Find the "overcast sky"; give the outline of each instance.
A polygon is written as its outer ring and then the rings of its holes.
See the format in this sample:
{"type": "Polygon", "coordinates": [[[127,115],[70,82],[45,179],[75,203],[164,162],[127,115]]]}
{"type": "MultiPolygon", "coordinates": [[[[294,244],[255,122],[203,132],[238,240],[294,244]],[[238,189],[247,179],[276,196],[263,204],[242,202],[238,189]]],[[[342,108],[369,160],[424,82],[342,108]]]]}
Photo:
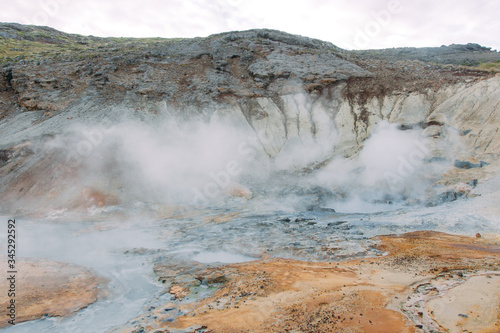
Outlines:
{"type": "Polygon", "coordinates": [[[500,1],[496,0],[331,0],[211,0],[122,0],[118,1],[92,0],[77,1],[73,0],[1,0],[0,21],[50,26],[66,32],[97,36],[160,37],[188,37],[203,36],[226,31],[260,28],[270,28],[329,41],[342,48],[353,49],[380,48],[406,46],[434,46],[473,42],[500,50],[500,1]]]}

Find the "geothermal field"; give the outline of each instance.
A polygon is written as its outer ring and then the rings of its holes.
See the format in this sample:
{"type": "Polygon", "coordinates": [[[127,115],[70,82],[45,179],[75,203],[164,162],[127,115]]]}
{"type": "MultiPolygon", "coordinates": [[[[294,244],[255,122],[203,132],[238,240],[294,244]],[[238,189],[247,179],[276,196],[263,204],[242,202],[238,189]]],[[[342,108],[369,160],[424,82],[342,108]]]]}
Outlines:
{"type": "Polygon", "coordinates": [[[0,280],[0,332],[453,332],[500,332],[500,77],[495,66],[500,60],[500,53],[476,44],[363,51],[348,51],[323,41],[267,29],[232,32],[191,39],[103,38],[68,34],[49,28],[0,22],[0,218],[4,221],[0,234],[1,259],[5,277],[0,280]]]}

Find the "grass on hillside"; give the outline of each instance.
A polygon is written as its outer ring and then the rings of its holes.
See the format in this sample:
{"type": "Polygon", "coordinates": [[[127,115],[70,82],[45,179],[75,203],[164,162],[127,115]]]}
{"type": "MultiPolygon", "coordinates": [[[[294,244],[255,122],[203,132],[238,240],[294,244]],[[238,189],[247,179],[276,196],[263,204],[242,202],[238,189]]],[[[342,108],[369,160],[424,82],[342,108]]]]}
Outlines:
{"type": "Polygon", "coordinates": [[[100,55],[109,55],[113,53],[127,54],[136,53],[139,51],[183,39],[179,38],[168,39],[164,38],[118,38],[114,37],[106,38],[90,38],[83,36],[61,35],[54,35],[44,32],[32,32],[28,35],[22,32],[18,34],[24,38],[28,36],[31,40],[26,39],[22,40],[7,38],[0,38],[0,65],[18,61],[24,59],[28,60],[47,59],[57,60],[62,59],[79,60],[87,58],[91,58],[100,55]]]}
{"type": "Polygon", "coordinates": [[[500,72],[500,60],[497,60],[497,61],[485,63],[481,63],[477,68],[478,68],[482,70],[494,72],[500,72]]]}

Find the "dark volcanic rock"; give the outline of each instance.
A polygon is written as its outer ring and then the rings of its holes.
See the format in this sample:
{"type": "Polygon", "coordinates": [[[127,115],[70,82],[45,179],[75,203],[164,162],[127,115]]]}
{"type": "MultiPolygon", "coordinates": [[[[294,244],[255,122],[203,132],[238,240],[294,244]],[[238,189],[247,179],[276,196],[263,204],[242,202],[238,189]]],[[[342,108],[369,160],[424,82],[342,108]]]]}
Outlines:
{"type": "Polygon", "coordinates": [[[448,46],[416,48],[412,47],[371,50],[356,51],[356,53],[366,56],[367,55],[378,57],[389,61],[404,60],[417,60],[442,64],[449,64],[474,66],[484,62],[491,62],[500,61],[500,53],[489,48],[473,43],[466,44],[452,44],[448,46]]]}
{"type": "Polygon", "coordinates": [[[487,162],[481,161],[477,163],[466,161],[455,160],[454,163],[454,165],[456,168],[463,169],[480,168],[488,164],[487,162]]]}

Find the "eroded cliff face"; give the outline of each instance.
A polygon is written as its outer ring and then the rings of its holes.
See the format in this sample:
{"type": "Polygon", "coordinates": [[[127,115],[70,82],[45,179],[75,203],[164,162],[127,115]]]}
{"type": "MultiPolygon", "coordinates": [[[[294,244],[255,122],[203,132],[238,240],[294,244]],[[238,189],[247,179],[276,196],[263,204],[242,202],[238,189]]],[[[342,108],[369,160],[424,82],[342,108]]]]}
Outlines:
{"type": "Polygon", "coordinates": [[[18,218],[24,256],[48,259],[21,260],[20,294],[19,321],[68,315],[95,302],[92,307],[67,320],[26,322],[28,331],[110,330],[124,332],[181,330],[186,331],[277,331],[302,329],[306,331],[436,331],[497,330],[500,282],[498,271],[500,198],[499,147],[500,76],[473,68],[416,61],[441,58],[451,63],[500,59],[498,52],[472,45],[429,49],[350,52],[321,41],[270,30],[235,32],[188,40],[98,38],[65,34],[49,28],[0,23],[0,213],[18,218]],[[94,274],[106,276],[110,287],[94,274]],[[102,301],[104,287],[111,293],[102,301]],[[472,236],[449,235],[435,230],[472,236]]]}
{"type": "MultiPolygon", "coordinates": [[[[440,139],[443,133],[442,128],[448,126],[458,130],[467,152],[474,158],[492,160],[498,157],[498,139],[497,135],[500,97],[499,91],[500,77],[494,77],[489,79],[447,86],[435,91],[429,89],[422,92],[393,92],[389,94],[370,97],[363,104],[348,98],[345,94],[348,83],[342,83],[325,89],[320,93],[300,93],[280,95],[276,98],[263,97],[249,98],[244,105],[235,104],[231,111],[223,111],[235,115],[242,113],[246,118],[240,117],[243,127],[248,123],[261,139],[265,151],[272,158],[276,158],[285,147],[293,141],[306,142],[314,142],[323,147],[330,153],[330,157],[337,155],[352,156],[363,146],[363,142],[370,136],[371,130],[383,120],[401,125],[402,130],[412,128],[423,128],[427,135],[440,139]]],[[[219,115],[217,110],[214,117],[219,115]]]]}
{"type": "MultiPolygon", "coordinates": [[[[426,179],[425,186],[462,186],[462,194],[494,173],[500,147],[500,76],[468,68],[427,64],[419,61],[389,61],[345,51],[325,42],[268,30],[257,30],[211,36],[203,39],[143,42],[126,40],[121,43],[104,39],[86,41],[85,49],[49,56],[37,55],[5,63],[0,81],[0,130],[2,201],[4,210],[31,206],[57,209],[117,205],[135,200],[141,194],[127,189],[137,189],[138,184],[125,183],[124,179],[137,178],[138,183],[151,182],[155,193],[162,188],[188,187],[192,199],[192,188],[203,190],[209,173],[216,174],[234,160],[238,168],[224,192],[239,193],[246,197],[261,190],[260,185],[283,174],[306,175],[308,188],[324,187],[333,196],[345,198],[348,184],[333,181],[324,175],[335,173],[339,164],[346,165],[349,177],[370,179],[355,185],[357,190],[369,183],[371,190],[386,188],[376,200],[411,199],[413,191],[408,183],[391,192],[391,181],[410,177],[400,170],[406,168],[426,179]],[[183,150],[193,149],[194,158],[164,147],[178,139],[183,150]],[[377,159],[393,158],[397,163],[388,169],[378,168],[377,159]],[[181,185],[165,179],[178,178],[187,172],[186,181],[181,185]],[[144,172],[156,175],[144,179],[135,177],[133,171],[144,172]],[[265,176],[252,177],[252,170],[266,168],[265,176]],[[393,144],[405,140],[413,143],[392,149],[393,144]],[[176,172],[164,171],[178,163],[176,172]],[[183,157],[190,162],[185,167],[180,161],[183,157]],[[161,158],[172,154],[171,161],[161,158]],[[207,168],[192,167],[205,164],[207,168]]],[[[435,198],[423,202],[435,203],[435,198]]],[[[420,194],[413,199],[423,200],[420,194]]]]}

